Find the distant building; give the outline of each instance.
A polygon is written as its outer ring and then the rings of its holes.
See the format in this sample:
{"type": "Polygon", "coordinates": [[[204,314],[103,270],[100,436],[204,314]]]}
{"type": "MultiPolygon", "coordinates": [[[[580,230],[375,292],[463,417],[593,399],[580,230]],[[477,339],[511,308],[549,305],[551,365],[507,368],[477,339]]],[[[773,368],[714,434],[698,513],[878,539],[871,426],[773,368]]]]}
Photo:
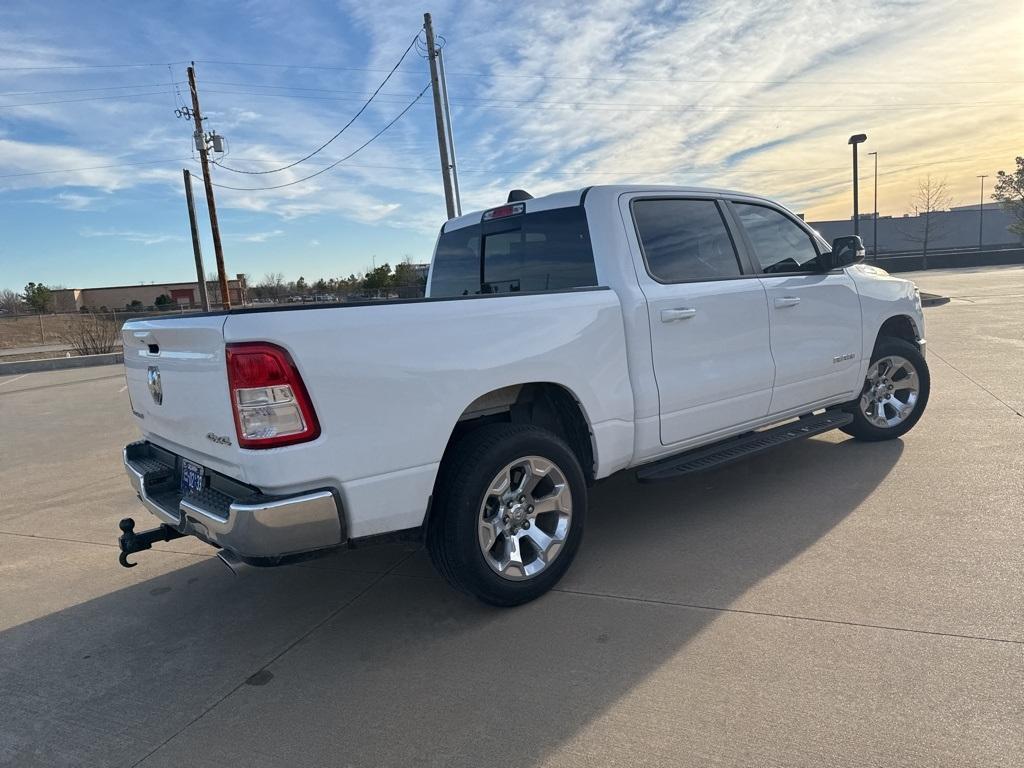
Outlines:
{"type": "MultiPolygon", "coordinates": [[[[53,291],[53,304],[55,312],[73,312],[85,310],[104,310],[145,309],[155,307],[157,298],[162,295],[168,296],[175,307],[187,309],[201,308],[198,281],[175,283],[160,283],[105,287],[58,289],[53,291]]],[[[238,274],[235,279],[228,281],[229,298],[232,305],[243,305],[246,300],[247,286],[244,275],[238,274]]],[[[220,304],[220,290],[218,281],[207,281],[207,288],[211,306],[220,304]]]]}
{"type": "MultiPolygon", "coordinates": [[[[936,211],[931,219],[928,250],[977,246],[979,242],[979,205],[953,207],[949,211],[936,211]]],[[[878,216],[878,252],[921,250],[922,216],[906,215],[901,217],[878,216]]],[[[1008,230],[1014,219],[996,203],[984,204],[982,223],[983,228],[982,241],[985,246],[1021,245],[1023,239],[1008,230]]],[[[854,233],[852,219],[807,222],[827,240],[854,233]]],[[[860,234],[870,254],[874,248],[872,213],[861,213],[860,234]]]]}

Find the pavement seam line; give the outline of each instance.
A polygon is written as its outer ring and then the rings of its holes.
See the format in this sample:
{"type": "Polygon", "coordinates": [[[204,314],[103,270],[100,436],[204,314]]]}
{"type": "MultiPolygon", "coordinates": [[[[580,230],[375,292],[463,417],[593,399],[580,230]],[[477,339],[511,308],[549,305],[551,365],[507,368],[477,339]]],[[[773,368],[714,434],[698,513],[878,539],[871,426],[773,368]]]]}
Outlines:
{"type": "Polygon", "coordinates": [[[1024,417],[1024,415],[1006,402],[986,387],[974,379],[965,372],[961,370],[933,350],[929,348],[928,353],[937,358],[958,373],[963,376],[976,386],[984,391],[1019,417],[1024,417]]]}
{"type": "MultiPolygon", "coordinates": [[[[0,530],[0,535],[4,535],[35,539],[46,541],[54,541],[87,545],[109,548],[119,548],[119,544],[113,544],[59,537],[44,536],[33,534],[0,530]]],[[[151,551],[173,554],[178,554],[194,557],[209,558],[210,554],[204,554],[185,552],[177,550],[165,549],[153,550],[151,551]]]]}
{"type": "Polygon", "coordinates": [[[252,675],[270,666],[289,652],[297,645],[362,597],[378,584],[394,570],[406,562],[416,551],[412,551],[402,558],[390,568],[382,572],[365,587],[332,611],[267,661],[260,665],[256,671],[245,676],[237,685],[204,709],[200,713],[138,760],[131,764],[130,768],[135,768],[147,760],[153,755],[196,723],[237,692],[252,675]]]}
{"type": "Polygon", "coordinates": [[[95,377],[90,378],[31,387],[16,389],[0,393],[0,396],[6,396],[28,392],[34,392],[49,389],[69,386],[124,377],[124,373],[114,374],[114,375],[95,377]]]}
{"type": "Polygon", "coordinates": [[[591,597],[668,606],[707,611],[767,617],[810,622],[928,635],[960,639],[975,640],[1007,644],[1024,645],[1024,640],[1002,638],[892,626],[845,620],[786,614],[735,608],[722,607],[685,603],[661,599],[626,596],[555,587],[552,591],[591,597]]]}

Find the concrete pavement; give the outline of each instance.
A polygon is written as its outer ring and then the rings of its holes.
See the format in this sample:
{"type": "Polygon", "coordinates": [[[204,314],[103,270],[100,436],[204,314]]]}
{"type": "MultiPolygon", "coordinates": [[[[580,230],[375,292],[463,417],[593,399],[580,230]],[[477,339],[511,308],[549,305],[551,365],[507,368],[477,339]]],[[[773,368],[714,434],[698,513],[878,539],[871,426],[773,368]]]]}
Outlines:
{"type": "Polygon", "coordinates": [[[559,590],[519,610],[493,610],[453,592],[433,574],[420,548],[400,545],[347,552],[297,566],[232,575],[199,543],[185,538],[158,546],[129,571],[116,566],[116,522],[127,514],[146,520],[120,469],[120,446],[134,437],[122,378],[100,369],[0,378],[0,693],[0,764],[31,766],[518,765],[522,766],[687,765],[1017,765],[1024,750],[1024,453],[1024,267],[911,274],[925,290],[952,296],[950,304],[926,310],[933,396],[921,423],[901,441],[864,445],[833,432],[730,467],[668,484],[640,486],[624,473],[594,487],[585,545],[559,590]]]}

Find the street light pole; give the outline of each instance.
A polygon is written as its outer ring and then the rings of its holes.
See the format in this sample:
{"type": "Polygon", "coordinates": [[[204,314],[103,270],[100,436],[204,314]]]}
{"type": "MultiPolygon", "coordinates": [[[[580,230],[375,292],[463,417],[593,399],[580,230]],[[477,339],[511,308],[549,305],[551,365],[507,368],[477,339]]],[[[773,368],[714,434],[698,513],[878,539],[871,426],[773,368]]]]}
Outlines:
{"type": "Polygon", "coordinates": [[[878,217],[878,151],[868,153],[874,157],[874,181],[873,204],[874,211],[873,216],[873,259],[877,263],[878,253],[877,233],[878,217]]]}
{"type": "Polygon", "coordinates": [[[858,171],[858,153],[857,146],[868,138],[866,134],[857,134],[851,136],[848,141],[852,148],[853,170],[853,205],[854,235],[859,235],[859,208],[858,191],[859,186],[858,171]]]}
{"type": "Polygon", "coordinates": [[[988,175],[979,175],[978,177],[981,181],[981,194],[979,204],[979,252],[983,247],[983,216],[984,194],[984,180],[988,175]]]}

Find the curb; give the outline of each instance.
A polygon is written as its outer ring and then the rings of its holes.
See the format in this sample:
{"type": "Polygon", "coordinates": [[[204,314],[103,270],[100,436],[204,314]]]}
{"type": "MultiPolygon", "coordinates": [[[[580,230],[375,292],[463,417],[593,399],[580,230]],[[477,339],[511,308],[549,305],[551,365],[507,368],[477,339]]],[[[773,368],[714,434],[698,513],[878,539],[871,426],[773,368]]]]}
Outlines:
{"type": "Polygon", "coordinates": [[[949,303],[950,299],[947,297],[921,291],[921,302],[923,307],[930,307],[943,305],[949,303]]]}
{"type": "Polygon", "coordinates": [[[43,359],[14,362],[0,362],[0,376],[38,372],[82,368],[88,367],[123,363],[124,357],[122,352],[106,354],[89,355],[66,358],[43,359]]]}

